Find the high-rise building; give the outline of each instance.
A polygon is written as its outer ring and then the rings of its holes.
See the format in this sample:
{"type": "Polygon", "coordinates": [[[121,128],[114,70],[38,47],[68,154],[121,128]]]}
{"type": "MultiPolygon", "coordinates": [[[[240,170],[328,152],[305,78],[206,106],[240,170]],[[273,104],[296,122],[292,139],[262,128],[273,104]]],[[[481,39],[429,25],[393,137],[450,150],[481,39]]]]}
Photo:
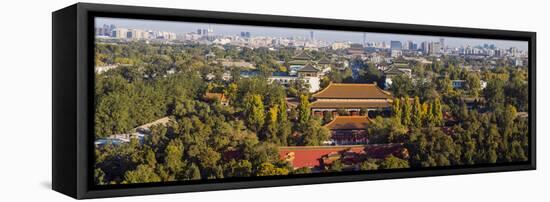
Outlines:
{"type": "Polygon", "coordinates": [[[212,35],[213,33],[213,29],[209,26],[208,25],[207,34],[208,35],[212,35]]]}
{"type": "Polygon", "coordinates": [[[402,45],[401,41],[391,41],[390,44],[390,49],[395,50],[400,50],[402,49],[402,45]]]}
{"type": "Polygon", "coordinates": [[[122,28],[115,28],[111,33],[111,37],[120,38],[128,38],[128,29],[122,28]]]}
{"type": "Polygon", "coordinates": [[[314,41],[314,32],[312,31],[310,31],[310,40],[313,41],[314,41]]]}
{"type": "Polygon", "coordinates": [[[240,33],[240,37],[245,38],[250,38],[250,32],[245,31],[247,32],[243,31],[240,33]]]}
{"type": "Polygon", "coordinates": [[[429,54],[429,42],[425,41],[421,43],[421,50],[422,50],[424,54],[429,54]]]}
{"type": "Polygon", "coordinates": [[[112,31],[109,25],[105,24],[103,26],[102,33],[100,35],[110,36],[110,35],[112,31]]]}
{"type": "Polygon", "coordinates": [[[431,55],[438,54],[440,54],[442,49],[441,46],[440,42],[430,42],[429,45],[428,49],[428,53],[431,55]]]}
{"type": "Polygon", "coordinates": [[[401,57],[402,55],[402,51],[398,49],[391,49],[390,54],[391,57],[394,58],[401,57]]]}
{"type": "Polygon", "coordinates": [[[417,50],[418,48],[417,49],[417,44],[412,41],[408,41],[408,50],[417,50]]]}
{"type": "Polygon", "coordinates": [[[440,47],[444,53],[445,48],[446,49],[445,45],[444,38],[440,38],[439,41],[440,47]]]}
{"type": "Polygon", "coordinates": [[[99,28],[95,27],[97,28],[94,28],[96,37],[97,36],[101,36],[105,34],[104,33],[103,28],[99,27],[99,28]]]}
{"type": "Polygon", "coordinates": [[[143,39],[148,39],[149,37],[149,32],[143,31],[145,30],[135,29],[129,29],[127,33],[127,38],[132,39],[138,39],[136,40],[143,39]]]}
{"type": "Polygon", "coordinates": [[[116,29],[116,27],[115,25],[111,25],[105,24],[101,27],[96,27],[95,30],[95,35],[100,36],[112,36],[112,31],[116,29]]]}

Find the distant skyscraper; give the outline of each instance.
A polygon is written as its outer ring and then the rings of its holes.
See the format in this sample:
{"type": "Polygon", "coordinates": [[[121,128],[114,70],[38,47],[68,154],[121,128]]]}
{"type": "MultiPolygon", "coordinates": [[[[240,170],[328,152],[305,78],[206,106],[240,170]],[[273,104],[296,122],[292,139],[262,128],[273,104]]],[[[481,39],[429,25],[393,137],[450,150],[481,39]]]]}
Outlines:
{"type": "Polygon", "coordinates": [[[363,33],[363,46],[366,47],[366,33],[363,33]]]}
{"type": "Polygon", "coordinates": [[[111,24],[112,25],[105,24],[101,27],[99,27],[95,28],[95,34],[99,36],[112,36],[112,32],[116,29],[116,26],[111,24]]]}
{"type": "Polygon", "coordinates": [[[310,40],[313,41],[314,41],[314,32],[312,31],[310,31],[310,40]]]}
{"type": "Polygon", "coordinates": [[[209,36],[213,35],[213,30],[210,26],[209,24],[207,31],[207,35],[209,36]]]}
{"type": "Polygon", "coordinates": [[[442,49],[441,46],[440,42],[431,42],[429,43],[428,52],[430,54],[440,54],[442,49]]]}
{"type": "Polygon", "coordinates": [[[411,50],[417,50],[417,46],[416,43],[415,43],[412,41],[408,41],[408,49],[411,50]]]}
{"type": "Polygon", "coordinates": [[[106,33],[105,35],[107,35],[113,37],[112,35],[112,31],[116,29],[117,27],[113,24],[112,23],[109,27],[109,29],[106,33]]]}
{"type": "Polygon", "coordinates": [[[399,41],[391,41],[390,44],[390,49],[395,50],[401,50],[402,48],[402,43],[399,41]]]}
{"type": "Polygon", "coordinates": [[[111,30],[109,25],[105,24],[103,26],[102,33],[99,34],[101,35],[110,36],[110,34],[112,30],[111,30]]]}
{"type": "Polygon", "coordinates": [[[428,54],[429,52],[429,43],[426,41],[425,41],[421,43],[421,48],[424,54],[428,54]]]}
{"type": "Polygon", "coordinates": [[[202,35],[202,30],[201,29],[197,29],[197,33],[198,35],[202,35]]]}
{"type": "Polygon", "coordinates": [[[244,38],[250,38],[250,32],[248,32],[242,31],[240,34],[241,37],[244,38]]]}
{"type": "Polygon", "coordinates": [[[445,45],[444,38],[440,38],[439,40],[439,44],[440,44],[442,50],[444,51],[445,47],[446,49],[445,45]]]}
{"type": "Polygon", "coordinates": [[[116,29],[112,30],[111,37],[120,38],[128,38],[128,29],[122,28],[114,28],[116,29]]]}

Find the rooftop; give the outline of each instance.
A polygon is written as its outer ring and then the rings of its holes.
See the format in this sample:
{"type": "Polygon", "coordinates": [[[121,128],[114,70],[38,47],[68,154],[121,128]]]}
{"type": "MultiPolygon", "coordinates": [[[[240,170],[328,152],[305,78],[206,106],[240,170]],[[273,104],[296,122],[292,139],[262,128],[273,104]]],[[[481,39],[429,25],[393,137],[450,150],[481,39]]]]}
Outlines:
{"type": "Polygon", "coordinates": [[[310,61],[305,60],[301,60],[295,59],[296,60],[292,60],[288,62],[288,64],[293,65],[304,65],[308,63],[310,61]]]}
{"type": "Polygon", "coordinates": [[[296,55],[292,57],[292,59],[299,60],[311,60],[313,57],[304,51],[301,52],[296,55]]]}
{"type": "Polygon", "coordinates": [[[406,72],[396,67],[393,67],[393,66],[383,72],[385,73],[383,74],[388,75],[401,75],[406,73],[406,72]]]}
{"type": "Polygon", "coordinates": [[[366,116],[336,116],[333,120],[325,125],[323,126],[331,130],[357,130],[366,129],[370,122],[369,118],[366,116]]]}
{"type": "Polygon", "coordinates": [[[316,68],[310,63],[306,64],[305,66],[298,70],[300,72],[316,72],[320,71],[316,68]]]}
{"type": "Polygon", "coordinates": [[[334,83],[330,83],[328,86],[319,92],[313,95],[314,98],[320,99],[324,98],[333,99],[393,99],[389,92],[387,92],[381,89],[375,84],[368,84],[334,83]]]}
{"type": "Polygon", "coordinates": [[[365,145],[334,146],[303,146],[283,147],[279,147],[279,155],[281,159],[289,161],[294,168],[309,167],[317,167],[321,165],[321,159],[324,157],[329,155],[349,153],[355,153],[365,158],[375,158],[380,159],[389,156],[390,154],[400,158],[408,158],[408,153],[402,144],[397,143],[395,144],[387,144],[365,145]]]}
{"type": "Polygon", "coordinates": [[[363,151],[364,147],[365,146],[360,145],[356,146],[308,146],[286,147],[280,147],[279,152],[280,158],[289,160],[294,168],[311,167],[316,167],[320,166],[320,161],[322,157],[331,153],[336,152],[342,152],[349,149],[358,153],[363,151]]]}
{"type": "Polygon", "coordinates": [[[316,63],[321,64],[330,64],[331,63],[330,59],[326,58],[328,57],[324,57],[322,58],[316,63]]]}
{"type": "Polygon", "coordinates": [[[319,101],[312,102],[310,106],[312,108],[323,109],[335,109],[333,108],[339,109],[356,108],[354,109],[369,108],[385,108],[390,107],[390,103],[386,101],[382,102],[378,101],[337,101],[317,100],[319,101]]]}
{"type": "Polygon", "coordinates": [[[222,93],[211,93],[207,92],[204,96],[204,99],[209,100],[217,100],[221,102],[227,101],[226,100],[226,98],[224,94],[222,93]]]}
{"type": "Polygon", "coordinates": [[[273,71],[272,76],[277,77],[287,77],[291,75],[287,72],[283,72],[277,71],[275,72],[274,73],[273,71]]]}

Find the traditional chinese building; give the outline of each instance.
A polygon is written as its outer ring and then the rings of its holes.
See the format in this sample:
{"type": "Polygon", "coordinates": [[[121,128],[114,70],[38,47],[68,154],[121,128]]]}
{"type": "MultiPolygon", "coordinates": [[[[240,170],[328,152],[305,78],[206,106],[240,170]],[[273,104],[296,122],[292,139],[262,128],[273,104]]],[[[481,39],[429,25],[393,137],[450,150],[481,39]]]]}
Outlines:
{"type": "Polygon", "coordinates": [[[367,159],[383,159],[391,155],[403,159],[408,159],[409,155],[408,150],[401,144],[395,143],[393,144],[363,145],[347,146],[303,146],[279,147],[279,156],[281,160],[289,162],[294,169],[305,168],[311,168],[313,172],[321,172],[334,161],[339,160],[343,163],[346,170],[358,170],[358,164],[367,159]]]}
{"type": "Polygon", "coordinates": [[[409,67],[408,64],[392,64],[389,68],[384,71],[383,71],[385,79],[385,81],[384,85],[385,89],[389,89],[391,87],[393,78],[403,75],[407,76],[408,78],[412,78],[412,71],[409,67]]]}
{"type": "Polygon", "coordinates": [[[326,57],[323,57],[317,61],[318,69],[320,69],[320,70],[322,74],[326,74],[331,71],[332,63],[332,61],[326,57]]]}
{"type": "Polygon", "coordinates": [[[291,74],[288,72],[273,72],[272,75],[267,79],[271,82],[276,82],[282,85],[286,86],[292,82],[298,80],[302,80],[306,85],[310,93],[317,92],[320,88],[320,80],[319,75],[320,71],[314,66],[310,63],[308,63],[299,69],[298,69],[296,74],[291,74]]]}
{"type": "Polygon", "coordinates": [[[368,114],[373,111],[384,112],[390,110],[393,98],[390,93],[381,89],[375,84],[352,84],[330,83],[327,87],[311,96],[317,100],[311,103],[311,110],[316,115],[323,115],[326,113],[333,113],[333,115],[338,115],[337,111],[342,110],[346,111],[353,116],[359,115],[361,110],[365,110],[368,114]]]}
{"type": "Polygon", "coordinates": [[[292,57],[290,61],[288,61],[289,67],[289,73],[292,75],[296,75],[299,69],[302,69],[306,64],[310,63],[313,59],[313,57],[305,52],[306,51],[303,51],[298,54],[292,57]]]}
{"type": "Polygon", "coordinates": [[[219,103],[225,106],[226,106],[230,103],[229,102],[226,96],[222,93],[208,93],[208,92],[204,95],[203,99],[206,101],[213,102],[221,102],[219,103]]]}
{"type": "Polygon", "coordinates": [[[367,116],[337,116],[331,121],[323,126],[331,131],[331,135],[330,139],[328,143],[338,145],[353,145],[368,144],[367,129],[368,124],[369,125],[370,121],[367,116]]]}

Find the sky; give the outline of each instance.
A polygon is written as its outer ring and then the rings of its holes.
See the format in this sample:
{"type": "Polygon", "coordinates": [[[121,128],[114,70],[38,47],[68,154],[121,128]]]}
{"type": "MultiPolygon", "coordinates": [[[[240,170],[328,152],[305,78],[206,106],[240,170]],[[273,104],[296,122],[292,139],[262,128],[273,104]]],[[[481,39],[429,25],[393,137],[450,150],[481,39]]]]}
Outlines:
{"type": "MultiPolygon", "coordinates": [[[[338,41],[349,41],[359,43],[363,41],[363,32],[341,31],[319,30],[277,27],[255,26],[236,25],[220,24],[171,21],[147,20],[137,19],[111,18],[99,17],[95,19],[95,27],[101,27],[105,24],[113,24],[118,27],[125,28],[173,32],[178,33],[184,33],[195,32],[199,29],[205,29],[209,27],[213,29],[215,35],[238,35],[243,31],[250,32],[252,36],[290,37],[298,37],[309,38],[310,31],[314,31],[314,39],[331,42],[338,41]]],[[[515,47],[521,50],[528,50],[528,43],[524,41],[501,40],[473,38],[443,37],[445,40],[445,45],[449,47],[472,46],[487,44],[493,44],[499,48],[506,48],[515,47]]],[[[398,34],[376,33],[366,32],[366,42],[384,42],[388,43],[392,40],[396,40],[404,42],[411,40],[418,44],[424,41],[438,41],[442,37],[436,36],[410,35],[398,34]]]]}

